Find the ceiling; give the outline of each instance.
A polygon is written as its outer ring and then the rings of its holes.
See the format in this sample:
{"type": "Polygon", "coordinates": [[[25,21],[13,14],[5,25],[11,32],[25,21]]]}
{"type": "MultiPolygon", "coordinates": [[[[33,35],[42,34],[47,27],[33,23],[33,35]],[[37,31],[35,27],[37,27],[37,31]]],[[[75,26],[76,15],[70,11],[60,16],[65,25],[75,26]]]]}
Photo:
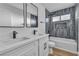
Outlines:
{"type": "Polygon", "coordinates": [[[42,3],[43,6],[48,9],[49,12],[53,12],[59,10],[66,8],[71,7],[75,5],[75,3],[42,3]]]}
{"type": "Polygon", "coordinates": [[[22,10],[23,10],[23,3],[8,3],[8,5],[18,8],[22,10]]]}

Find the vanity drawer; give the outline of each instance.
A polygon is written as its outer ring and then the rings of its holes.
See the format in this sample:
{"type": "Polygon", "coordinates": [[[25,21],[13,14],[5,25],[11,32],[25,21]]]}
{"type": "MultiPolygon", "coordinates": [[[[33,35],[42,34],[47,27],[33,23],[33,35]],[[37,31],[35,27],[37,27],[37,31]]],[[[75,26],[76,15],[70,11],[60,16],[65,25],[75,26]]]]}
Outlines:
{"type": "MultiPolygon", "coordinates": [[[[25,53],[27,54],[29,54],[25,52],[27,52],[31,49],[33,49],[34,48],[34,44],[36,43],[32,42],[28,44],[24,44],[18,47],[6,52],[2,54],[0,54],[2,56],[19,56],[25,53]]],[[[33,50],[31,50],[31,51],[32,51],[33,50]]]]}

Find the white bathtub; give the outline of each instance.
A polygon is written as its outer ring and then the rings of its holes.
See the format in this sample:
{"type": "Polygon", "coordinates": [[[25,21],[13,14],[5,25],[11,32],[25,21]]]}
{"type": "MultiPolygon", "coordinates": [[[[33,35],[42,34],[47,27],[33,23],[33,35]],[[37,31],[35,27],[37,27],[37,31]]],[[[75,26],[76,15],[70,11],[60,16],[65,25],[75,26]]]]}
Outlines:
{"type": "Polygon", "coordinates": [[[50,37],[50,41],[53,42],[55,42],[55,48],[59,48],[73,53],[77,53],[77,44],[75,40],[63,38],[55,37],[50,37]]]}

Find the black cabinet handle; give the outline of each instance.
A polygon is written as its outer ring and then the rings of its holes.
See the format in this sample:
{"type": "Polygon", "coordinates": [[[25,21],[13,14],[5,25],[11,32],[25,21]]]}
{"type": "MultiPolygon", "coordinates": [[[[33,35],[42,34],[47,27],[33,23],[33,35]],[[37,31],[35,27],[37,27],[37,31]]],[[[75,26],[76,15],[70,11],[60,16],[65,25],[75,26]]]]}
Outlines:
{"type": "Polygon", "coordinates": [[[47,47],[47,43],[44,43],[44,51],[47,47]]]}

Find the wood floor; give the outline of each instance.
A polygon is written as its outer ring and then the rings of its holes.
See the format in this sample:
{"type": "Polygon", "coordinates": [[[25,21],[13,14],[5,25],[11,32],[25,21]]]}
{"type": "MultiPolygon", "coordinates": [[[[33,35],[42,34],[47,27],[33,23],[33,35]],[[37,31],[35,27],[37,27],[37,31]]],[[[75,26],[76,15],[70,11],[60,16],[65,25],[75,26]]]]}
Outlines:
{"type": "Polygon", "coordinates": [[[49,53],[49,56],[77,56],[77,54],[71,53],[67,51],[56,48],[54,48],[52,53],[49,53]]]}

